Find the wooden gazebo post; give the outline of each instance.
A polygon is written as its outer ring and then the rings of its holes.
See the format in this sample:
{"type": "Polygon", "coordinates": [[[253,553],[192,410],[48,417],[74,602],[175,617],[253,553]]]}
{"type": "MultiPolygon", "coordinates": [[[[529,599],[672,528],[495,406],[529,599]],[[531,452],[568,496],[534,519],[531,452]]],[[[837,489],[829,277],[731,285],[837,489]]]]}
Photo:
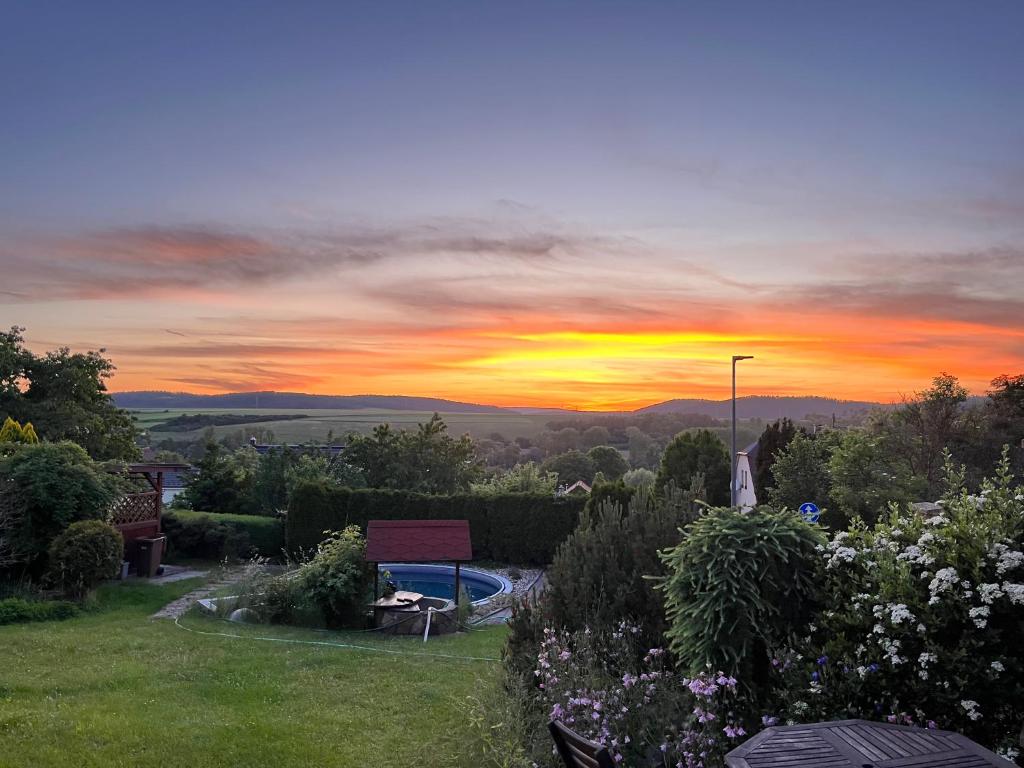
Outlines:
{"type": "Polygon", "coordinates": [[[454,599],[456,610],[458,610],[460,595],[460,561],[456,560],[454,563],[455,570],[454,587],[454,599]]]}

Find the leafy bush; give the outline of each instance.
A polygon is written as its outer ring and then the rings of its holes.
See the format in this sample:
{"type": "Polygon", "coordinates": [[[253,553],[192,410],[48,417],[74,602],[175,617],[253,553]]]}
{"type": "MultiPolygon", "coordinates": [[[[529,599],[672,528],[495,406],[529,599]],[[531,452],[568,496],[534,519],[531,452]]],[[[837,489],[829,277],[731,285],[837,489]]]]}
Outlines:
{"type": "Polygon", "coordinates": [[[107,523],[97,520],[87,520],[73,523],[52,542],[49,552],[49,579],[67,594],[77,598],[85,596],[103,581],[116,577],[123,561],[124,543],[121,534],[107,523]]]}
{"type": "Polygon", "coordinates": [[[913,511],[897,509],[871,529],[859,524],[850,533],[838,532],[818,558],[825,603],[809,642],[797,647],[804,658],[828,658],[827,667],[817,670],[795,663],[797,681],[784,690],[783,715],[804,718],[891,715],[898,719],[933,720],[993,748],[1009,748],[1016,740],[1024,714],[1024,648],[1019,641],[1024,627],[1024,498],[1014,484],[1005,455],[994,479],[985,481],[978,496],[967,493],[962,472],[947,467],[948,485],[941,513],[926,519],[913,511]],[[817,672],[815,696],[804,695],[813,672],[817,672]]]}
{"type": "Polygon", "coordinates": [[[550,472],[541,472],[539,466],[533,462],[529,462],[522,464],[517,464],[509,470],[483,481],[472,483],[469,490],[474,494],[492,496],[513,493],[524,493],[538,495],[544,494],[553,495],[556,489],[558,477],[556,473],[550,472]]]}
{"type": "Polygon", "coordinates": [[[357,526],[350,526],[341,531],[329,533],[312,557],[299,565],[297,570],[282,575],[257,577],[247,589],[244,601],[262,621],[310,626],[345,627],[357,626],[364,622],[373,579],[373,565],[365,562],[365,540],[357,526]]]}
{"type": "Polygon", "coordinates": [[[543,598],[549,621],[555,626],[578,630],[587,627],[608,627],[626,619],[639,623],[648,642],[659,642],[665,626],[663,593],[656,589],[654,578],[665,574],[658,551],[678,544],[681,527],[694,519],[697,509],[692,499],[671,489],[665,497],[659,497],[649,488],[634,489],[626,506],[607,498],[593,511],[585,511],[576,530],[559,548],[547,573],[547,588],[543,598]]]}
{"type": "Polygon", "coordinates": [[[729,503],[729,490],[731,471],[729,452],[724,443],[709,430],[701,429],[694,432],[684,432],[676,436],[665,449],[657,475],[656,483],[659,490],[672,480],[679,487],[689,487],[697,475],[702,476],[709,503],[717,505],[729,503]]]}
{"type": "Polygon", "coordinates": [[[644,468],[638,468],[627,471],[623,476],[622,480],[627,487],[651,486],[652,488],[656,483],[657,474],[652,471],[644,468]]]}
{"type": "MultiPolygon", "coordinates": [[[[249,445],[229,453],[212,439],[207,441],[203,456],[196,466],[197,471],[180,496],[184,504],[192,509],[215,510],[222,513],[243,514],[258,514],[262,511],[254,499],[254,481],[261,463],[259,456],[249,445]]],[[[268,461],[274,461],[272,456],[268,461]]]]}
{"type": "Polygon", "coordinates": [[[14,553],[39,571],[52,540],[71,524],[78,521],[103,519],[120,490],[119,479],[104,471],[80,446],[70,442],[23,445],[0,460],[0,516],[12,521],[8,547],[14,553]]]}
{"type": "Polygon", "coordinates": [[[580,480],[590,485],[597,470],[591,457],[577,450],[570,450],[545,460],[541,466],[541,471],[547,473],[556,473],[558,480],[558,484],[568,486],[580,480]]]}
{"type": "Polygon", "coordinates": [[[586,455],[593,463],[596,472],[600,473],[609,481],[618,481],[630,469],[629,464],[620,451],[608,445],[599,445],[590,449],[586,455]]]}
{"type": "Polygon", "coordinates": [[[0,600],[0,625],[39,621],[60,620],[66,619],[76,615],[78,608],[74,603],[66,601],[37,601],[14,597],[0,600]]]}
{"type": "Polygon", "coordinates": [[[825,541],[823,533],[794,513],[758,507],[746,513],[726,508],[713,509],[685,530],[682,542],[662,555],[670,574],[662,584],[670,626],[666,636],[681,665],[695,675],[707,669],[721,669],[748,682],[758,696],[767,688],[771,674],[770,651],[805,632],[816,605],[817,591],[813,576],[819,548],[825,541]]]}
{"type": "Polygon", "coordinates": [[[165,511],[162,520],[163,532],[167,535],[169,555],[174,557],[222,560],[226,559],[243,559],[256,555],[264,557],[280,557],[285,548],[283,523],[279,519],[270,517],[197,512],[189,510],[165,511]]]}
{"type": "Polygon", "coordinates": [[[364,531],[370,519],[465,519],[469,521],[475,557],[509,563],[548,564],[556,548],[575,528],[585,499],[568,497],[558,498],[546,495],[502,494],[487,496],[468,494],[445,496],[376,489],[350,489],[337,487],[325,482],[306,482],[298,483],[293,493],[286,521],[286,539],[289,550],[295,552],[315,547],[323,540],[323,531],[341,529],[354,524],[364,531]]]}

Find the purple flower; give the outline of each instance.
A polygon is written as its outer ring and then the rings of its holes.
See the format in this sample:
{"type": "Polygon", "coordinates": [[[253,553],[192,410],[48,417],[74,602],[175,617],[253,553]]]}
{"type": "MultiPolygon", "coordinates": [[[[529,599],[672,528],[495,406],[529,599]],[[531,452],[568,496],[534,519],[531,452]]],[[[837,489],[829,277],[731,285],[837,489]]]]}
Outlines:
{"type": "Polygon", "coordinates": [[[827,655],[820,656],[817,660],[818,665],[824,666],[828,662],[828,658],[827,655]]]}
{"type": "Polygon", "coordinates": [[[763,726],[768,727],[775,726],[779,721],[778,717],[774,716],[764,715],[761,719],[763,726]]]}

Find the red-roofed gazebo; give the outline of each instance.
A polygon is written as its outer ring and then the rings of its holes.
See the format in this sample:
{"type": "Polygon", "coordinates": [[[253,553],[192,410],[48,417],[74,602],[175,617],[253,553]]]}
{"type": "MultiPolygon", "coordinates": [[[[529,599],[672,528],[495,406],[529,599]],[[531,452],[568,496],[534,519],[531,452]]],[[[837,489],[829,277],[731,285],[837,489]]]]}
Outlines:
{"type": "MultiPolygon", "coordinates": [[[[371,563],[391,562],[402,563],[453,562],[455,566],[455,599],[457,604],[460,586],[460,564],[472,560],[472,549],[469,524],[467,520],[370,520],[367,524],[367,534],[365,560],[371,563]]],[[[374,599],[378,596],[377,572],[375,570],[374,599]]]]}

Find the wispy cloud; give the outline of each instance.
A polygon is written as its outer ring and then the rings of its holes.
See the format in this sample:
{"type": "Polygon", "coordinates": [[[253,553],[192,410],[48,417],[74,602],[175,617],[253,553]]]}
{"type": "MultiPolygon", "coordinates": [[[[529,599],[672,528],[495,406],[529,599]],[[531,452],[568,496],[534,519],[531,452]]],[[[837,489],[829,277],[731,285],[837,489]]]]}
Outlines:
{"type": "Polygon", "coordinates": [[[757,355],[744,374],[746,386],[773,393],[827,392],[845,397],[886,399],[920,387],[938,370],[952,369],[978,390],[994,375],[1024,366],[1024,249],[1010,246],[946,252],[886,252],[857,243],[752,244],[735,260],[726,245],[705,256],[697,244],[667,246],[551,221],[518,204],[510,204],[497,220],[441,218],[397,225],[242,231],[224,227],[134,227],[0,247],[0,267],[17,276],[16,296],[0,302],[43,321],[20,320],[43,339],[62,339],[60,302],[74,301],[83,339],[100,340],[119,366],[116,388],[185,388],[210,391],[265,389],[422,394],[491,402],[590,407],[630,407],[676,396],[722,394],[727,383],[721,366],[737,350],[757,355]],[[775,275],[775,261],[786,266],[787,280],[775,275]]]}
{"type": "Polygon", "coordinates": [[[14,300],[79,299],[108,299],[132,294],[170,296],[176,291],[213,291],[293,281],[311,276],[326,278],[389,260],[420,260],[443,256],[497,264],[521,261],[551,261],[599,245],[607,246],[612,242],[574,233],[499,226],[469,219],[439,219],[405,226],[379,227],[351,226],[317,230],[277,230],[242,232],[215,226],[191,227],[151,226],[108,230],[58,238],[47,237],[0,244],[0,268],[20,275],[18,292],[4,292],[14,300]]]}

